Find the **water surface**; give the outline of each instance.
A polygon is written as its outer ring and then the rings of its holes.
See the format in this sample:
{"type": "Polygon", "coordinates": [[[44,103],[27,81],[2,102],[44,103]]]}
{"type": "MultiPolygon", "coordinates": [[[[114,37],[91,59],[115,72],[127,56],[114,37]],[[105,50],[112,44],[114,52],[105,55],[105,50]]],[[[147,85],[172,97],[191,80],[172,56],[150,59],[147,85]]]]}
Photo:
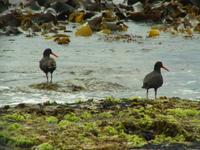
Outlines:
{"type": "MultiPolygon", "coordinates": [[[[106,96],[125,97],[130,97],[134,96],[145,97],[145,90],[141,88],[143,79],[146,74],[152,71],[154,63],[159,60],[163,61],[164,65],[170,69],[170,72],[162,71],[164,82],[163,87],[158,90],[158,96],[177,97],[200,100],[200,67],[199,35],[195,35],[193,39],[186,39],[182,36],[173,36],[167,33],[163,33],[157,38],[146,38],[147,33],[151,26],[144,24],[137,24],[128,22],[129,29],[127,33],[143,37],[131,42],[114,41],[112,42],[104,41],[99,34],[93,34],[93,36],[87,38],[83,37],[75,37],[73,33],[69,33],[71,41],[70,45],[59,45],[51,40],[45,40],[42,36],[37,36],[28,38],[23,35],[17,36],[0,36],[0,105],[22,103],[20,102],[37,103],[47,101],[47,100],[61,102],[72,102],[80,98],[86,99],[89,98],[101,98],[106,96]],[[36,90],[29,87],[32,84],[38,84],[46,81],[45,74],[39,68],[39,61],[42,57],[42,53],[45,48],[50,48],[60,56],[56,58],[57,64],[57,68],[54,74],[54,82],[62,85],[69,84],[74,84],[78,85],[89,86],[88,90],[77,92],[60,92],[40,90],[36,90]]],[[[150,96],[152,99],[154,93],[152,89],[150,96]]]]}

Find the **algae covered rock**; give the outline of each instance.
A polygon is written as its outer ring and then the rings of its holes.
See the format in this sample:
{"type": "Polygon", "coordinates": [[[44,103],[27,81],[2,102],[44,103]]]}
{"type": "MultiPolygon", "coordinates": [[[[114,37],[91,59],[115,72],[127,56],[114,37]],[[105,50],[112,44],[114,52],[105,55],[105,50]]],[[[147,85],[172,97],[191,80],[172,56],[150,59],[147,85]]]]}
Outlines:
{"type": "Polygon", "coordinates": [[[35,89],[46,90],[54,90],[54,91],[58,90],[59,86],[58,84],[49,84],[45,83],[42,83],[38,84],[33,84],[29,86],[35,89]]]}
{"type": "Polygon", "coordinates": [[[37,150],[54,150],[54,148],[51,144],[47,143],[43,143],[39,145],[36,149],[37,150]]]}
{"type": "Polygon", "coordinates": [[[178,145],[184,148],[193,148],[194,149],[200,146],[200,128],[199,124],[200,120],[199,112],[200,108],[199,102],[179,99],[179,100],[171,98],[157,99],[156,101],[152,101],[136,98],[121,98],[108,97],[104,99],[95,101],[91,100],[89,101],[63,105],[55,103],[49,103],[39,104],[39,108],[35,110],[35,105],[22,104],[14,107],[0,108],[1,115],[0,116],[0,142],[7,147],[14,149],[36,149],[40,150],[63,149],[123,149],[148,148],[152,149],[160,147],[172,147],[172,149],[178,145]]]}

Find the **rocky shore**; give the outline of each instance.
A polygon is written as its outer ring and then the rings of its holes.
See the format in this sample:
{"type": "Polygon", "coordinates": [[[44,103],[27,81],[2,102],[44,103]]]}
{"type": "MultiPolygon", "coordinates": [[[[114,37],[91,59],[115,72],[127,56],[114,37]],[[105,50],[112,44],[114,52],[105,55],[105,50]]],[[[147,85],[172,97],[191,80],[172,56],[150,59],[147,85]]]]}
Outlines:
{"type": "MultiPolygon", "coordinates": [[[[20,2],[13,4],[6,0],[2,0],[0,9],[0,35],[17,35],[23,33],[28,37],[40,35],[44,36],[47,39],[51,39],[60,44],[70,44],[70,37],[69,32],[73,32],[77,36],[90,36],[95,33],[98,32],[108,35],[118,34],[117,38],[127,39],[125,41],[130,40],[131,35],[123,34],[119,34],[119,32],[123,32],[128,30],[128,26],[125,22],[129,21],[151,23],[153,31],[150,29],[149,37],[158,36],[161,31],[169,32],[175,35],[181,34],[187,37],[192,37],[194,33],[200,33],[200,4],[198,0],[129,0],[119,3],[113,1],[71,0],[47,0],[43,1],[39,0],[23,0],[20,2]],[[73,24],[74,28],[73,30],[69,30],[69,24],[73,24]]],[[[113,40],[115,39],[116,35],[115,35],[113,40]]]]}
{"type": "Polygon", "coordinates": [[[0,109],[0,149],[9,150],[13,149],[18,150],[25,150],[29,149],[40,150],[56,150],[79,149],[95,150],[140,149],[200,149],[200,102],[175,98],[171,98],[161,97],[156,100],[148,100],[136,98],[127,98],[117,99],[112,97],[108,97],[98,101],[91,99],[84,102],[80,100],[76,103],[66,104],[59,104],[55,102],[48,102],[41,104],[20,104],[16,106],[5,106],[0,109]]]}

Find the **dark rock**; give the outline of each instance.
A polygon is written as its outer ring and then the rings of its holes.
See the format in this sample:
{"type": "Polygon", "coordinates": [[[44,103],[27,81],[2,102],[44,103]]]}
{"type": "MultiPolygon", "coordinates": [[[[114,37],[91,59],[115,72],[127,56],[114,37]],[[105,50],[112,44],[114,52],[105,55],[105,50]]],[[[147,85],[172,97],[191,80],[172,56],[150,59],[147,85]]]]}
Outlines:
{"type": "Polygon", "coordinates": [[[67,114],[68,113],[72,111],[73,110],[67,107],[68,106],[65,106],[61,105],[63,106],[59,105],[61,106],[57,105],[58,106],[53,105],[51,106],[47,106],[43,108],[45,109],[43,109],[46,115],[50,115],[54,116],[67,114]]]}
{"type": "Polygon", "coordinates": [[[6,33],[4,34],[9,35],[17,35],[21,33],[21,31],[19,31],[17,27],[13,27],[9,26],[7,27],[6,28],[6,33]]]}
{"type": "Polygon", "coordinates": [[[49,7],[50,5],[50,4],[49,0],[37,0],[37,1],[40,6],[49,7]]]}
{"type": "Polygon", "coordinates": [[[102,28],[104,29],[108,29],[112,31],[122,31],[125,24],[122,22],[102,22],[102,28]]]}
{"type": "Polygon", "coordinates": [[[119,4],[118,7],[122,9],[124,9],[128,11],[134,11],[134,8],[132,6],[122,5],[124,4],[119,4]]]}
{"type": "Polygon", "coordinates": [[[40,6],[37,1],[32,0],[34,1],[29,1],[29,2],[24,4],[24,7],[28,7],[33,10],[40,10],[40,6]]]}
{"type": "Polygon", "coordinates": [[[15,11],[11,12],[11,13],[0,16],[0,28],[6,27],[7,26],[16,27],[20,26],[21,22],[20,19],[16,18],[19,16],[19,13],[15,11]]]}
{"type": "Polygon", "coordinates": [[[184,133],[184,129],[182,127],[175,123],[170,122],[166,120],[156,120],[158,121],[154,121],[151,128],[152,128],[153,131],[154,129],[154,133],[159,134],[164,134],[168,136],[174,137],[180,133],[184,133]]]}
{"type": "Polygon", "coordinates": [[[0,0],[0,13],[6,10],[7,10],[10,5],[9,0],[0,0]]]}
{"type": "Polygon", "coordinates": [[[80,8],[81,7],[80,2],[80,0],[66,0],[66,2],[65,3],[73,7],[74,8],[80,8]]]}
{"type": "Polygon", "coordinates": [[[191,4],[196,6],[200,8],[200,1],[198,0],[180,0],[181,3],[185,5],[191,4]]]}
{"type": "Polygon", "coordinates": [[[85,10],[92,11],[97,11],[101,10],[102,6],[100,4],[91,2],[92,1],[86,1],[88,2],[84,1],[82,4],[85,9],[85,10]]]}
{"type": "Polygon", "coordinates": [[[25,108],[26,106],[26,104],[22,103],[21,103],[16,106],[19,108],[25,108]]]}
{"type": "Polygon", "coordinates": [[[3,108],[7,110],[8,109],[11,107],[9,105],[5,105],[3,108]]]}
{"type": "Polygon", "coordinates": [[[52,4],[51,3],[51,8],[55,9],[57,13],[64,12],[65,12],[69,15],[71,13],[76,9],[71,6],[63,2],[58,2],[60,1],[56,2],[52,4]]]}
{"type": "Polygon", "coordinates": [[[45,23],[52,22],[55,24],[57,24],[57,21],[56,16],[49,12],[45,13],[41,13],[39,15],[39,13],[34,15],[32,18],[33,23],[41,24],[45,23]]]}
{"type": "Polygon", "coordinates": [[[149,141],[155,138],[153,131],[142,131],[140,134],[141,136],[145,138],[145,140],[149,141]]]}
{"type": "Polygon", "coordinates": [[[192,150],[196,150],[200,149],[200,144],[198,143],[186,144],[176,143],[174,144],[148,144],[144,146],[139,148],[140,149],[154,149],[169,150],[187,150],[191,149],[192,150]]]}
{"type": "Polygon", "coordinates": [[[134,124],[134,122],[129,121],[125,121],[123,122],[122,122],[125,129],[125,133],[130,134],[135,132],[136,130],[137,132],[138,126],[134,124]]]}
{"type": "Polygon", "coordinates": [[[90,27],[93,31],[99,31],[101,29],[101,25],[100,25],[102,21],[102,16],[97,16],[99,17],[95,17],[88,21],[88,23],[90,27]]]}
{"type": "Polygon", "coordinates": [[[61,20],[64,21],[68,18],[69,14],[69,12],[67,11],[63,11],[60,13],[58,13],[57,18],[56,16],[57,20],[61,20]]]}
{"type": "Polygon", "coordinates": [[[45,114],[42,108],[41,104],[24,104],[22,105],[23,106],[19,105],[15,108],[20,108],[22,110],[27,113],[34,113],[40,115],[44,115],[45,114]]]}
{"type": "Polygon", "coordinates": [[[87,19],[93,18],[91,17],[95,16],[96,13],[91,11],[87,12],[86,12],[84,16],[85,21],[87,19]]]}
{"type": "Polygon", "coordinates": [[[129,19],[135,21],[150,21],[148,20],[155,21],[161,21],[162,17],[161,18],[161,14],[157,13],[159,14],[152,14],[154,13],[150,14],[146,14],[143,12],[133,12],[131,13],[127,13],[127,19],[129,19]]]}

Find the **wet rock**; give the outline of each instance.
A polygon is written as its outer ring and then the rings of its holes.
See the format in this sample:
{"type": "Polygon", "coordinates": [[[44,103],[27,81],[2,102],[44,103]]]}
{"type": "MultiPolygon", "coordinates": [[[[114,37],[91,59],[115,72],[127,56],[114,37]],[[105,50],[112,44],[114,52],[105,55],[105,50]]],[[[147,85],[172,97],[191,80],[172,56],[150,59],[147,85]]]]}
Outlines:
{"type": "Polygon", "coordinates": [[[45,83],[42,83],[38,84],[34,84],[29,86],[35,89],[46,90],[54,90],[55,91],[59,89],[57,88],[61,87],[57,84],[51,84],[45,83]]]}
{"type": "Polygon", "coordinates": [[[143,147],[145,149],[158,149],[169,150],[173,150],[171,149],[176,150],[183,150],[194,149],[198,149],[200,148],[200,144],[186,144],[176,143],[174,144],[148,144],[143,147]]]}
{"type": "Polygon", "coordinates": [[[76,11],[71,14],[70,15],[68,19],[70,20],[68,21],[79,23],[83,23],[85,14],[85,11],[83,10],[79,11],[76,11]]]}
{"type": "Polygon", "coordinates": [[[64,2],[60,1],[56,2],[55,2],[51,4],[51,8],[55,9],[57,13],[65,12],[68,16],[70,14],[76,9],[74,8],[73,7],[69,5],[64,2]]]}
{"type": "Polygon", "coordinates": [[[91,18],[92,19],[88,21],[88,23],[90,27],[93,31],[99,31],[101,28],[102,17],[103,18],[102,16],[95,16],[97,17],[93,16],[95,17],[91,18]]]}
{"type": "MultiPolygon", "coordinates": [[[[141,41],[142,37],[140,36],[129,34],[107,34],[109,35],[105,35],[103,38],[103,40],[110,42],[116,41],[131,42],[138,42],[139,43],[141,41]]],[[[101,37],[100,39],[102,39],[101,37]]]]}
{"type": "Polygon", "coordinates": [[[140,1],[145,1],[143,0],[123,0],[127,2],[127,5],[132,5],[140,1]]]}
{"type": "Polygon", "coordinates": [[[0,0],[0,13],[6,10],[7,10],[10,5],[9,0],[0,0]]]}
{"type": "Polygon", "coordinates": [[[57,43],[62,45],[65,44],[69,44],[70,42],[69,36],[68,36],[64,34],[58,34],[53,36],[55,42],[57,42],[57,43]]]}
{"type": "Polygon", "coordinates": [[[92,18],[94,16],[95,16],[96,13],[95,12],[87,11],[86,10],[84,17],[85,20],[92,18]]]}
{"type": "Polygon", "coordinates": [[[33,10],[40,10],[40,7],[37,1],[33,0],[27,0],[29,1],[25,0],[23,1],[22,2],[22,7],[28,7],[33,10]]]}
{"type": "Polygon", "coordinates": [[[191,4],[196,6],[200,8],[200,1],[198,0],[180,0],[181,3],[185,5],[191,4]]]}
{"type": "Polygon", "coordinates": [[[50,2],[52,1],[48,0],[37,0],[37,1],[40,6],[49,7],[50,6],[50,2]]]}
{"type": "Polygon", "coordinates": [[[158,21],[156,22],[161,21],[161,14],[146,14],[143,12],[129,12],[131,13],[127,13],[127,19],[129,19],[135,21],[148,21],[149,20],[156,21],[158,21]]]}
{"type": "Polygon", "coordinates": [[[20,108],[25,108],[26,106],[26,104],[22,103],[19,104],[15,107],[20,108]]]}
{"type": "Polygon", "coordinates": [[[128,6],[123,4],[119,4],[118,7],[122,9],[125,9],[127,11],[134,11],[134,8],[132,6],[128,6]]]}
{"type": "Polygon", "coordinates": [[[166,111],[159,105],[166,105],[166,102],[178,109],[181,107],[191,108],[198,112],[199,108],[199,102],[186,100],[158,100],[151,102],[146,100],[131,98],[116,99],[113,97],[109,97],[103,100],[91,100],[83,102],[65,104],[61,104],[48,102],[41,104],[22,104],[22,106],[12,107],[7,110],[0,108],[1,115],[0,116],[1,123],[0,132],[1,132],[0,141],[3,145],[3,148],[9,148],[10,146],[14,149],[22,148],[29,145],[28,149],[33,149],[42,145],[49,145],[47,144],[40,144],[54,142],[53,145],[55,149],[68,149],[73,146],[73,149],[77,149],[81,147],[88,149],[92,147],[92,149],[116,149],[116,144],[118,142],[117,149],[180,149],[200,149],[200,144],[198,143],[199,135],[199,117],[198,115],[186,118],[182,116],[177,117],[173,114],[167,116],[166,111]],[[123,103],[130,104],[137,101],[138,105],[128,105],[120,109],[119,106],[123,103]],[[159,121],[164,123],[156,127],[152,128],[159,121]],[[179,133],[176,136],[172,133],[173,129],[179,133]],[[18,144],[16,145],[10,144],[13,142],[18,144]],[[109,146],[104,144],[109,142],[109,146]],[[179,126],[181,130],[177,130],[179,126]],[[173,125],[177,126],[175,129],[173,125]],[[13,134],[17,136],[14,138],[13,134]],[[90,144],[88,147],[88,140],[90,144]]]}
{"type": "Polygon", "coordinates": [[[101,25],[101,29],[107,29],[113,31],[127,31],[128,26],[126,25],[122,22],[110,23],[112,22],[102,22],[101,25]]]}
{"type": "Polygon", "coordinates": [[[75,0],[66,0],[65,3],[71,6],[73,6],[71,7],[78,9],[76,8],[81,8],[81,6],[82,8],[81,3],[85,1],[75,0]]]}
{"type": "Polygon", "coordinates": [[[47,107],[43,107],[45,108],[43,109],[46,115],[50,115],[55,116],[60,113],[63,113],[61,114],[65,113],[64,110],[65,109],[57,109],[57,107],[55,106],[45,106],[47,107]]]}
{"type": "Polygon", "coordinates": [[[11,108],[10,107],[9,105],[6,105],[2,108],[7,109],[11,108]]]}
{"type": "Polygon", "coordinates": [[[7,26],[5,30],[5,34],[8,35],[16,35],[21,34],[21,30],[20,32],[19,29],[16,27],[7,26]]]}
{"type": "Polygon", "coordinates": [[[91,36],[92,34],[93,33],[91,28],[88,23],[86,23],[84,24],[77,29],[75,33],[76,36],[91,36]]]}
{"type": "Polygon", "coordinates": [[[101,5],[99,3],[95,3],[89,0],[86,0],[82,2],[82,6],[86,9],[84,10],[95,11],[99,11],[101,9],[101,5]]]}
{"type": "Polygon", "coordinates": [[[33,23],[32,22],[31,18],[26,17],[28,18],[25,17],[21,22],[21,26],[20,27],[24,30],[26,31],[27,30],[31,27],[33,23]]]}
{"type": "Polygon", "coordinates": [[[20,19],[18,18],[20,15],[17,11],[13,11],[9,13],[4,15],[0,16],[0,28],[2,28],[8,26],[14,27],[18,27],[21,23],[20,19]]]}
{"type": "Polygon", "coordinates": [[[57,24],[57,20],[55,15],[50,12],[45,12],[47,13],[38,13],[33,15],[32,20],[33,23],[36,23],[41,25],[41,24],[45,23],[54,22],[52,23],[57,24]]]}
{"type": "Polygon", "coordinates": [[[154,133],[159,134],[164,134],[168,136],[174,137],[179,134],[184,133],[184,129],[177,123],[173,122],[170,122],[170,120],[158,120],[154,122],[152,126],[152,128],[154,131],[154,133]]]}
{"type": "Polygon", "coordinates": [[[154,131],[144,131],[140,133],[141,136],[145,138],[145,140],[149,141],[155,138],[155,136],[153,132],[154,131]]]}
{"type": "Polygon", "coordinates": [[[41,32],[41,27],[37,24],[32,24],[31,26],[31,30],[34,32],[41,32]]]}

